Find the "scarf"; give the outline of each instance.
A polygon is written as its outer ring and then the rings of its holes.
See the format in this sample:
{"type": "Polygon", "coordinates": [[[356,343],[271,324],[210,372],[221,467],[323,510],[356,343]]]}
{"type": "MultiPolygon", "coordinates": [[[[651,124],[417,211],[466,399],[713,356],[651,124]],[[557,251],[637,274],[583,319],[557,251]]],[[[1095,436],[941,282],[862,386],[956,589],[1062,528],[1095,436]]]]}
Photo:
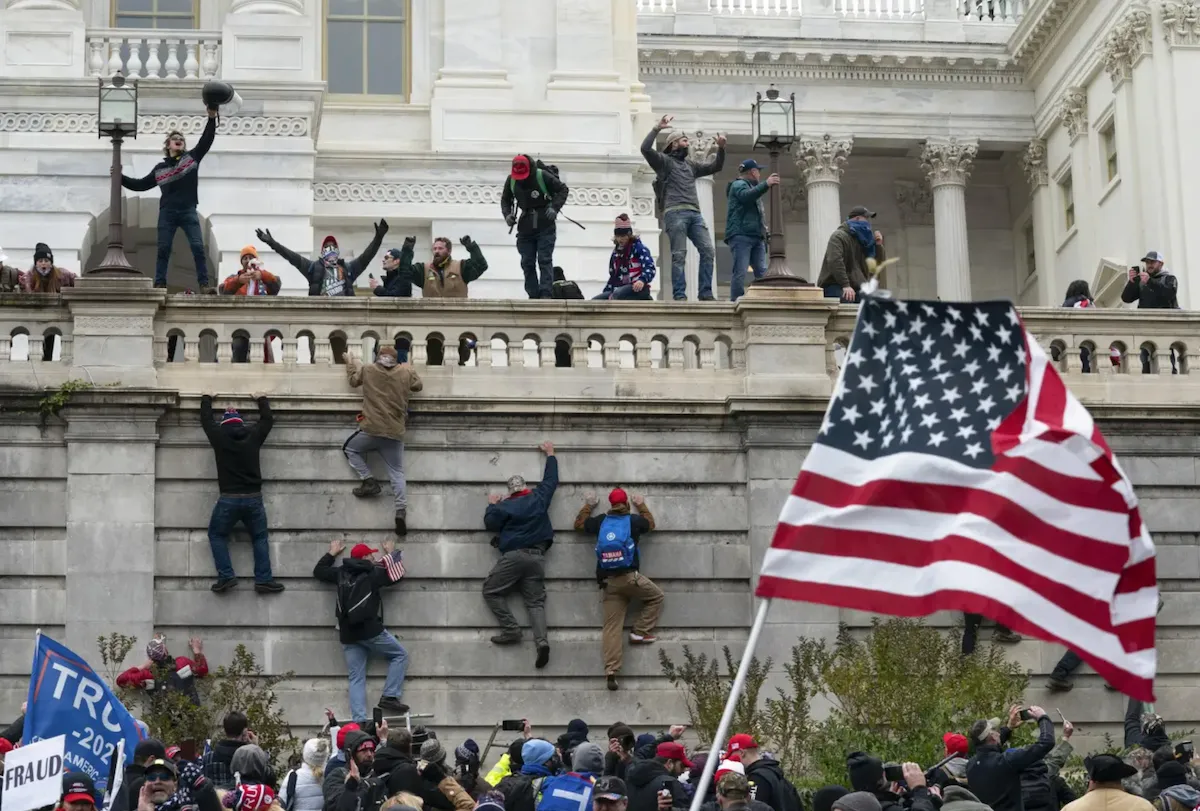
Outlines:
{"type": "Polygon", "coordinates": [[[866,257],[873,258],[876,254],[876,245],[873,230],[870,223],[860,220],[848,220],[846,224],[861,246],[866,257]]]}
{"type": "Polygon", "coordinates": [[[377,363],[385,368],[392,368],[398,365],[398,358],[391,355],[380,355],[376,361],[377,363]]]}
{"type": "Polygon", "coordinates": [[[532,764],[523,764],[521,768],[521,774],[539,777],[546,777],[553,776],[553,772],[544,765],[532,764]]]}

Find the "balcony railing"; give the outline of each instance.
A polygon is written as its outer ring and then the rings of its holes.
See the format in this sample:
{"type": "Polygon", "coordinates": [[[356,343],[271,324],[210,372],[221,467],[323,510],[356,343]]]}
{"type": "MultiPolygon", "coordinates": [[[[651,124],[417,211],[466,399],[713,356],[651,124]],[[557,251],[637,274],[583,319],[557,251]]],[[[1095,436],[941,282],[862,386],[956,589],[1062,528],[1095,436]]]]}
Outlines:
{"type": "MultiPolygon", "coordinates": [[[[839,15],[847,18],[888,19],[922,19],[925,15],[924,0],[835,0],[834,8],[839,15]]],[[[798,17],[804,12],[803,0],[701,0],[689,6],[707,7],[708,13],[725,16],[798,17]]],[[[958,0],[958,16],[965,21],[990,23],[1014,24],[1019,21],[1031,0],[958,0]]],[[[675,14],[679,9],[679,0],[635,0],[639,14],[675,14]]]]}
{"type": "Polygon", "coordinates": [[[119,72],[128,77],[144,80],[204,80],[219,77],[221,61],[221,33],[213,31],[191,31],[116,29],[96,29],[87,31],[88,69],[91,77],[108,77],[119,72]]]}

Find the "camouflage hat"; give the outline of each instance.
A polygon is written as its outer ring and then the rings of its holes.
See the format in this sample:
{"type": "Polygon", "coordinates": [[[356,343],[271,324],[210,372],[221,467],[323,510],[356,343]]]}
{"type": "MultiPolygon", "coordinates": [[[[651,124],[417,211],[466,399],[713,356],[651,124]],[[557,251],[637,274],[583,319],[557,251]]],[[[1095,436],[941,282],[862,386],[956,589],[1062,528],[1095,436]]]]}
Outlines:
{"type": "Polygon", "coordinates": [[[732,799],[748,797],[749,789],[749,783],[745,775],[730,771],[722,776],[718,781],[716,787],[718,795],[732,799]]]}

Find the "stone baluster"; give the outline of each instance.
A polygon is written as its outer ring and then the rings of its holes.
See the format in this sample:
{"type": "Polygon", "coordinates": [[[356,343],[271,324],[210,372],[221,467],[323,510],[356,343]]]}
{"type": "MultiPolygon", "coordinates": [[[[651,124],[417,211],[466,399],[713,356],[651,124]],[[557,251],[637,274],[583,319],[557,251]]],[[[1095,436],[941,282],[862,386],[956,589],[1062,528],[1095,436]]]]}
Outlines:
{"type": "Polygon", "coordinates": [[[815,283],[819,276],[829,237],[842,223],[842,208],[840,198],[840,180],[853,146],[853,138],[836,138],[828,133],[818,137],[802,137],[796,144],[793,156],[804,180],[808,208],[809,280],[815,283]]]}
{"type": "Polygon", "coordinates": [[[926,142],[921,158],[933,193],[937,290],[938,296],[942,301],[971,301],[970,265],[965,200],[965,189],[978,148],[977,142],[949,139],[926,142]]]}
{"type": "Polygon", "coordinates": [[[199,336],[197,335],[194,337],[184,337],[184,362],[198,362],[200,351],[200,343],[199,336]]]}
{"type": "Polygon", "coordinates": [[[699,350],[700,369],[716,369],[715,358],[715,346],[711,344],[706,346],[702,346],[699,350]]]}
{"type": "Polygon", "coordinates": [[[161,67],[162,67],[159,53],[159,49],[162,47],[163,39],[158,37],[149,37],[146,39],[148,52],[146,64],[146,74],[148,78],[160,78],[161,67]]]}
{"type": "Polygon", "coordinates": [[[10,335],[0,335],[0,361],[7,361],[11,360],[11,354],[12,340],[10,335]]]}
{"type": "Polygon", "coordinates": [[[587,339],[582,338],[573,342],[571,347],[572,365],[575,368],[587,368],[589,352],[587,339]]]}
{"type": "Polygon", "coordinates": [[[652,362],[651,354],[652,350],[652,341],[647,340],[645,341],[639,341],[635,346],[635,368],[647,369],[652,367],[652,362]]]}
{"type": "Polygon", "coordinates": [[[73,336],[59,336],[60,346],[61,344],[59,362],[66,364],[70,364],[73,359],[73,336]]]}
{"type": "Polygon", "coordinates": [[[177,39],[172,39],[167,46],[167,58],[165,62],[165,78],[169,80],[179,80],[179,76],[180,64],[178,56],[179,52],[179,43],[177,39]]]}
{"type": "Polygon", "coordinates": [[[190,39],[185,41],[186,54],[184,64],[184,79],[196,79],[199,66],[197,59],[197,43],[190,39]]]}
{"type": "Polygon", "coordinates": [[[143,41],[140,37],[130,36],[127,40],[129,47],[129,55],[126,61],[126,76],[129,78],[139,78],[143,77],[142,69],[143,65],[140,53],[143,41]]]}
{"type": "Polygon", "coordinates": [[[218,43],[210,40],[203,43],[202,75],[201,78],[208,79],[216,77],[218,70],[219,63],[218,56],[218,43]]]}
{"type": "Polygon", "coordinates": [[[88,60],[89,74],[92,78],[98,78],[102,76],[106,61],[104,55],[104,40],[99,38],[89,40],[88,45],[89,56],[88,60]]]}
{"type": "Polygon", "coordinates": [[[674,343],[668,347],[667,356],[667,367],[676,370],[681,370],[685,368],[684,353],[684,348],[682,343],[674,343]]]}
{"type": "Polygon", "coordinates": [[[619,340],[606,338],[603,348],[602,356],[603,360],[603,367],[607,369],[616,369],[620,368],[620,344],[619,340]]]}
{"type": "Polygon", "coordinates": [[[491,342],[487,340],[476,340],[476,362],[478,367],[488,367],[492,366],[492,349],[491,342]]]}
{"type": "Polygon", "coordinates": [[[124,73],[124,68],[121,55],[121,49],[124,41],[123,37],[117,36],[104,38],[104,41],[109,49],[108,67],[106,77],[114,75],[118,73],[124,73]]]}
{"type": "Polygon", "coordinates": [[[507,359],[509,367],[519,367],[524,365],[524,344],[523,340],[509,340],[507,343],[507,359]]]}
{"type": "Polygon", "coordinates": [[[540,366],[550,368],[556,367],[556,343],[553,341],[541,341],[539,345],[540,351],[540,366]]]}
{"type": "Polygon", "coordinates": [[[418,341],[414,340],[411,344],[410,349],[413,365],[428,365],[427,343],[424,341],[418,341]]]}
{"type": "Polygon", "coordinates": [[[314,364],[332,364],[332,349],[329,336],[317,336],[314,340],[314,364]]]}
{"type": "Polygon", "coordinates": [[[373,362],[365,356],[364,349],[364,340],[361,338],[353,339],[347,338],[347,354],[363,363],[373,362]]]}
{"type": "Polygon", "coordinates": [[[169,347],[170,336],[155,336],[153,340],[153,354],[154,362],[157,364],[170,362],[169,347]]]}
{"type": "Polygon", "coordinates": [[[222,364],[227,364],[232,362],[232,336],[221,336],[217,337],[216,348],[216,355],[217,363],[222,364]]]}
{"type": "Polygon", "coordinates": [[[290,338],[284,338],[282,342],[282,363],[295,364],[298,357],[298,337],[292,337],[290,338]]]}
{"type": "Polygon", "coordinates": [[[1170,375],[1174,373],[1178,374],[1178,357],[1174,357],[1174,366],[1173,363],[1173,354],[1170,345],[1161,346],[1156,349],[1156,356],[1159,375],[1170,375]]]}

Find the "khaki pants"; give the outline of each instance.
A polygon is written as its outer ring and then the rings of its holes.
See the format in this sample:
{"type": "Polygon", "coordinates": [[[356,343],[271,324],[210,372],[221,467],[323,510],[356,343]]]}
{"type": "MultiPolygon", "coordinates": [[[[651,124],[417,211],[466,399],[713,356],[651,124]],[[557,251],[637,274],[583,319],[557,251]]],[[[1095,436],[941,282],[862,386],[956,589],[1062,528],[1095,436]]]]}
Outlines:
{"type": "Polygon", "coordinates": [[[654,631],[663,606],[664,592],[648,578],[637,572],[632,572],[607,578],[603,592],[603,604],[604,624],[602,634],[602,651],[606,675],[615,675],[620,671],[623,655],[623,629],[626,612],[631,600],[637,599],[643,601],[643,608],[633,627],[632,632],[639,635],[649,635],[654,631]]]}

